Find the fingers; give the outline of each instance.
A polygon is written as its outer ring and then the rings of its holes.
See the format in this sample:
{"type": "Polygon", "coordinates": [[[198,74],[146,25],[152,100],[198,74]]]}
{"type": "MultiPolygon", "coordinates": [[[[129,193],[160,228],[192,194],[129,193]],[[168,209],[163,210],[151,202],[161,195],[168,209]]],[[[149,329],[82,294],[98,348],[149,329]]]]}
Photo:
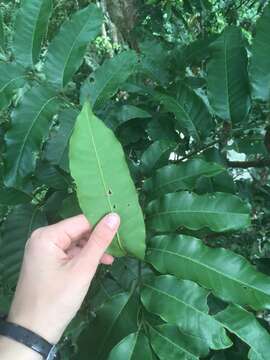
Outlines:
{"type": "Polygon", "coordinates": [[[102,257],[100,261],[101,264],[108,265],[112,265],[114,261],[114,257],[110,255],[105,253],[102,257]]]}
{"type": "Polygon", "coordinates": [[[117,214],[113,213],[106,216],[100,221],[92,232],[90,237],[88,241],[77,258],[77,260],[82,267],[86,266],[94,272],[101,261],[107,264],[108,262],[111,263],[111,259],[109,255],[103,257],[104,253],[111,243],[113,239],[116,234],[120,224],[120,218],[117,214]]]}

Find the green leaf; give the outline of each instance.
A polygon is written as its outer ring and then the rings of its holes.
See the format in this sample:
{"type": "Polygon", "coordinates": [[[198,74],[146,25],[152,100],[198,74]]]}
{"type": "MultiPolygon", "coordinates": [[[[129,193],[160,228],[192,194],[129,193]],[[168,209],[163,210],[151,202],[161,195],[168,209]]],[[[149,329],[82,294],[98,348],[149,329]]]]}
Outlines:
{"type": "Polygon", "coordinates": [[[56,167],[45,161],[40,161],[36,167],[35,176],[37,178],[39,185],[44,185],[44,184],[54,189],[60,190],[64,190],[68,188],[70,184],[67,177],[56,167]]]}
{"type": "Polygon", "coordinates": [[[66,86],[80,66],[81,66],[87,46],[100,32],[103,19],[102,11],[93,4],[92,4],[87,7],[77,12],[68,20],[64,23],[60,29],[60,31],[52,41],[49,47],[44,69],[45,75],[50,82],[61,88],[66,86]]]}
{"type": "Polygon", "coordinates": [[[151,345],[160,360],[193,360],[197,359],[201,356],[203,357],[207,355],[208,351],[207,347],[200,339],[181,332],[176,326],[170,325],[163,325],[155,327],[149,326],[149,329],[151,345]]]}
{"type": "Polygon", "coordinates": [[[82,87],[81,92],[81,104],[88,100],[93,108],[96,109],[102,108],[105,104],[111,97],[115,95],[119,88],[130,76],[135,71],[138,60],[137,56],[135,51],[127,51],[121,53],[113,58],[105,60],[103,64],[88,78],[82,87]]]}
{"type": "Polygon", "coordinates": [[[74,109],[67,109],[60,113],[58,121],[59,125],[58,129],[53,134],[47,144],[44,156],[51,164],[60,166],[64,171],[68,172],[68,166],[69,168],[68,159],[68,153],[69,141],[73,131],[76,119],[78,115],[78,111],[74,109]]]}
{"type": "Polygon", "coordinates": [[[170,155],[176,147],[176,143],[175,143],[170,140],[158,140],[151,144],[145,151],[142,155],[141,160],[141,168],[143,172],[147,175],[150,175],[153,170],[162,166],[163,166],[168,163],[170,155]]]}
{"type": "Polygon", "coordinates": [[[167,235],[152,238],[149,245],[149,250],[148,261],[160,272],[164,274],[172,274],[179,278],[190,280],[198,283],[208,289],[212,290],[215,295],[225,301],[236,303],[240,305],[248,305],[256,309],[270,309],[270,288],[269,277],[256,271],[246,259],[228,250],[222,249],[213,249],[205,246],[201,240],[189,236],[177,235],[167,235]]]}
{"type": "Polygon", "coordinates": [[[6,45],[5,44],[5,36],[4,25],[4,21],[1,9],[0,12],[0,51],[4,52],[5,50],[6,45]]]}
{"type": "Polygon", "coordinates": [[[123,338],[137,330],[137,313],[138,309],[136,304],[129,294],[125,293],[120,293],[110,298],[96,313],[95,319],[90,323],[88,327],[81,335],[78,342],[79,351],[77,355],[77,359],[84,360],[103,360],[107,359],[109,353],[115,345],[119,343],[123,338]]]}
{"type": "Polygon", "coordinates": [[[244,45],[244,43],[240,29],[234,26],[228,26],[217,40],[212,43],[210,47],[211,53],[211,58],[208,64],[207,69],[208,76],[207,77],[209,101],[217,116],[226,121],[231,121],[234,123],[242,122],[246,117],[250,108],[250,103],[249,86],[247,70],[247,54],[244,45]]]}
{"type": "Polygon", "coordinates": [[[38,62],[43,39],[46,35],[48,26],[49,18],[50,18],[53,6],[52,0],[24,0],[17,13],[15,24],[13,47],[16,61],[26,67],[31,67],[37,62],[38,62]]]}
{"type": "Polygon", "coordinates": [[[263,15],[258,19],[256,30],[256,34],[253,40],[251,51],[252,55],[250,65],[250,77],[252,89],[252,94],[254,98],[259,100],[268,101],[270,97],[270,60],[269,56],[270,48],[270,4],[268,4],[264,10],[263,15]]]}
{"type": "Polygon", "coordinates": [[[114,347],[109,356],[107,360],[137,360],[141,359],[146,360],[153,360],[151,349],[147,338],[142,331],[139,330],[135,333],[133,333],[124,338],[121,342],[114,347]]]}
{"type": "Polygon", "coordinates": [[[2,110],[6,107],[10,105],[11,101],[16,89],[23,86],[25,80],[25,76],[23,68],[20,65],[11,63],[2,63],[0,66],[0,75],[1,73],[0,80],[0,110],[2,110]]]}
{"type": "Polygon", "coordinates": [[[113,131],[115,131],[122,125],[131,120],[136,119],[145,119],[150,118],[153,116],[151,114],[144,110],[138,107],[131,105],[124,105],[119,108],[114,109],[111,111],[109,111],[104,121],[113,131]]]}
{"type": "Polygon", "coordinates": [[[270,342],[270,335],[265,328],[261,326],[254,315],[237,305],[231,304],[223,311],[214,316],[215,318],[227,328],[231,332],[237,336],[243,341],[249,345],[251,349],[249,353],[249,359],[254,360],[269,360],[270,342]]]}
{"type": "Polygon", "coordinates": [[[197,181],[201,176],[212,177],[225,171],[224,167],[216,163],[209,163],[204,161],[200,159],[193,159],[186,162],[166,166],[157,170],[151,178],[146,180],[143,185],[143,190],[148,193],[150,193],[151,198],[159,197],[167,193],[175,192],[181,190],[190,190],[194,189],[197,181]]]}
{"type": "Polygon", "coordinates": [[[166,111],[171,112],[175,115],[175,123],[177,130],[182,131],[186,131],[197,141],[204,137],[208,135],[210,130],[213,126],[213,122],[210,114],[207,107],[203,101],[194,91],[183,84],[179,84],[174,97],[165,94],[157,93],[154,96],[157,101],[161,102],[164,107],[166,111]]]}
{"type": "Polygon", "coordinates": [[[58,101],[55,94],[52,90],[42,86],[34,87],[24,95],[21,102],[12,114],[12,118],[11,129],[5,134],[5,140],[7,148],[5,156],[5,183],[7,187],[23,188],[25,182],[31,173],[35,170],[36,162],[36,154],[40,150],[43,139],[47,137],[49,132],[50,122],[54,114],[58,109],[58,101]]]}
{"type": "Polygon", "coordinates": [[[12,206],[27,203],[31,201],[33,199],[27,194],[12,188],[8,188],[0,185],[0,204],[5,205],[12,206]]]}
{"type": "Polygon", "coordinates": [[[25,245],[27,240],[35,229],[39,227],[47,225],[46,217],[42,211],[29,204],[23,205],[16,206],[8,216],[2,228],[2,235],[0,243],[1,252],[0,253],[0,260],[1,276],[4,283],[13,286],[15,285],[18,277],[20,268],[22,261],[25,245]]]}
{"type": "Polygon", "coordinates": [[[233,344],[227,336],[225,330],[221,324],[209,315],[209,311],[207,303],[207,299],[209,292],[191,281],[181,280],[169,275],[165,276],[153,277],[144,282],[144,286],[141,295],[142,301],[147,310],[159,316],[168,323],[179,326],[180,330],[184,333],[201,339],[209,348],[218,350],[229,347],[233,344]]]}
{"type": "Polygon", "coordinates": [[[204,228],[208,228],[212,231],[219,232],[244,229],[250,225],[249,207],[239,198],[233,195],[223,193],[219,193],[200,195],[188,192],[175,193],[167,194],[160,198],[149,203],[146,209],[147,219],[147,226],[155,231],[174,231],[181,227],[185,227],[191,230],[198,230],[204,228]]]}
{"type": "Polygon", "coordinates": [[[83,212],[92,224],[96,224],[105,214],[114,211],[118,212],[121,217],[121,224],[120,229],[110,248],[110,252],[115,256],[122,256],[129,253],[143,259],[145,251],[145,229],[143,216],[139,203],[135,187],[131,178],[122,147],[110,129],[100,120],[94,115],[89,104],[87,102],[77,120],[73,134],[70,141],[70,155],[69,153],[71,174],[76,182],[78,199],[83,212]]]}

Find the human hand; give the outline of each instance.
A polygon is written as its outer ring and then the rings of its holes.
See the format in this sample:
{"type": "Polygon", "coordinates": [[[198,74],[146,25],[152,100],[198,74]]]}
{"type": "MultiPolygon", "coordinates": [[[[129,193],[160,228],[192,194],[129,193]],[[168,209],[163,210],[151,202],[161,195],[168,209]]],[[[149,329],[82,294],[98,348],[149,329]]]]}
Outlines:
{"type": "Polygon", "coordinates": [[[82,215],[65,220],[59,223],[35,230],[26,245],[23,263],[15,294],[8,318],[8,321],[21,325],[38,334],[53,344],[57,343],[68,325],[79,309],[86,295],[99,263],[110,265],[113,261],[113,257],[105,253],[117,231],[121,220],[117,214],[109,214],[92,230],[86,218],[82,215]]]}

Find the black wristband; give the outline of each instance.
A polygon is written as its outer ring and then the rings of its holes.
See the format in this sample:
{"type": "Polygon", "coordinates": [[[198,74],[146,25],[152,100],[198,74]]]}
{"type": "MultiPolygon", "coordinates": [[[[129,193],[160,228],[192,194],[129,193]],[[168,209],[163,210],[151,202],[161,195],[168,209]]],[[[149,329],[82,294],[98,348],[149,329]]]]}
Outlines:
{"type": "Polygon", "coordinates": [[[6,321],[2,318],[0,318],[0,335],[7,337],[16,341],[24,345],[40,354],[44,359],[49,360],[55,360],[59,359],[56,352],[56,346],[51,344],[44,339],[40,336],[33,332],[19,325],[6,321]]]}

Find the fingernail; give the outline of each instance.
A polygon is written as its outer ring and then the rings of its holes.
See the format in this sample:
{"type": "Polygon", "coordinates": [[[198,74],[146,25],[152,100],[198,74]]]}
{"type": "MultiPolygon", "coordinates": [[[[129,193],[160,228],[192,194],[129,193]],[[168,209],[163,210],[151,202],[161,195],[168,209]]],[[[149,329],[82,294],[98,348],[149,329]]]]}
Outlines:
{"type": "Polygon", "coordinates": [[[115,213],[112,213],[108,215],[107,216],[105,220],[107,225],[113,230],[117,227],[120,221],[119,215],[115,213]]]}

